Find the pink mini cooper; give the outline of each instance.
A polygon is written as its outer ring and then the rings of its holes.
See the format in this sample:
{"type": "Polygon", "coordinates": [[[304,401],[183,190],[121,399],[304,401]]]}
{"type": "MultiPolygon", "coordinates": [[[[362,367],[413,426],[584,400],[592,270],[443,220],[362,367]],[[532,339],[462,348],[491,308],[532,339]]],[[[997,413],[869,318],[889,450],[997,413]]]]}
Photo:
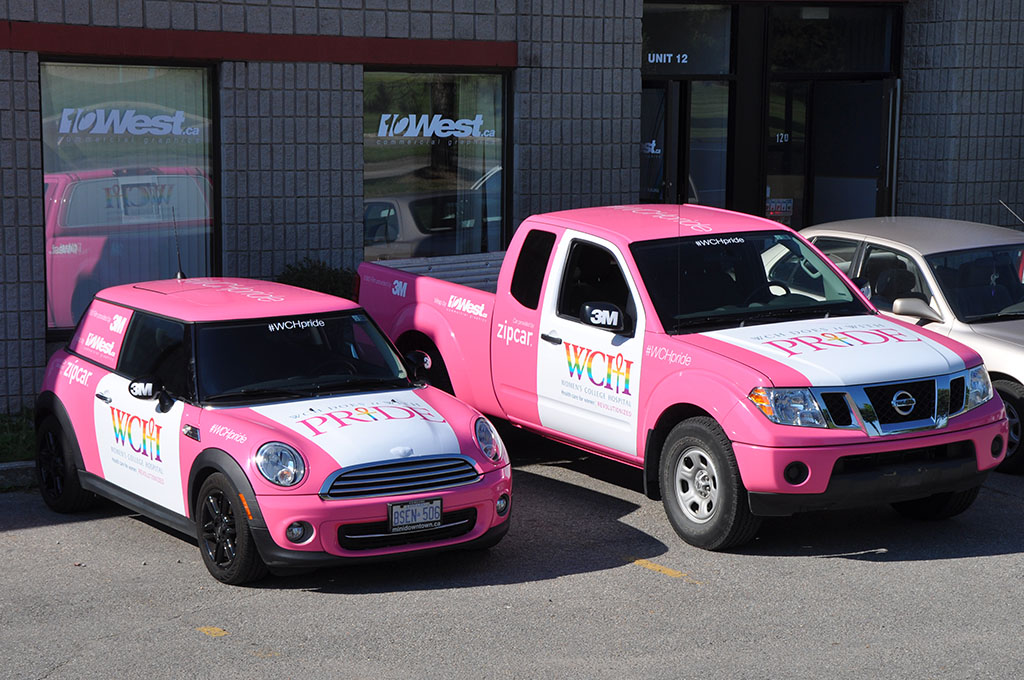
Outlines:
{"type": "Polygon", "coordinates": [[[425,551],[494,546],[508,530],[511,505],[511,472],[505,448],[491,423],[478,412],[441,391],[413,379],[391,343],[361,307],[348,300],[269,282],[223,278],[197,278],[122,285],[100,291],[86,310],[69,344],[50,359],[37,403],[37,472],[44,501],[56,512],[83,510],[97,493],[197,538],[204,563],[216,579],[233,585],[253,580],[265,574],[425,551]]]}

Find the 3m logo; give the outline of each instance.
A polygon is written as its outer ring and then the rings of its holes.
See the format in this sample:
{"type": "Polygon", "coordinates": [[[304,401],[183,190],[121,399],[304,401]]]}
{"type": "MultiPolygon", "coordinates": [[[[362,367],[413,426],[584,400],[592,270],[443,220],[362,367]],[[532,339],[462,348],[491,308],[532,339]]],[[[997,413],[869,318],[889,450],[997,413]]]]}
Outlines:
{"type": "Polygon", "coordinates": [[[484,303],[477,304],[466,298],[455,295],[451,295],[447,305],[448,309],[462,312],[485,319],[489,317],[486,312],[484,303]]]}
{"type": "Polygon", "coordinates": [[[602,326],[616,326],[619,322],[619,314],[617,311],[602,309],[596,309],[591,312],[590,320],[592,324],[602,326]]]}
{"type": "Polygon", "coordinates": [[[398,280],[394,280],[392,287],[392,295],[405,298],[407,294],[408,282],[398,280]]]}
{"type": "Polygon", "coordinates": [[[128,320],[127,318],[121,315],[114,315],[108,329],[118,334],[122,334],[127,324],[128,320]]]}
{"type": "Polygon", "coordinates": [[[474,118],[457,119],[444,118],[439,114],[432,115],[426,114],[381,114],[377,137],[437,137],[441,138],[454,137],[458,138],[475,137],[495,137],[496,133],[494,129],[487,130],[483,129],[483,115],[477,114],[474,118]]]}
{"type": "Polygon", "coordinates": [[[99,134],[172,136],[199,136],[201,130],[197,127],[185,127],[185,111],[179,110],[172,115],[159,115],[151,116],[137,113],[136,109],[97,109],[90,111],[80,108],[63,108],[59,126],[59,134],[99,134]]]}

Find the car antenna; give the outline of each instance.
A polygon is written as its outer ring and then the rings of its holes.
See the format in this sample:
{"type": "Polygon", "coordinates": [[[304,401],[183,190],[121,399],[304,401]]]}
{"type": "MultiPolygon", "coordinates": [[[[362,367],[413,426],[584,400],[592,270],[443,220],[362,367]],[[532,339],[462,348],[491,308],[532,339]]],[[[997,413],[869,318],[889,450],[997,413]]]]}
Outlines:
{"type": "Polygon", "coordinates": [[[1024,220],[1003,201],[1000,199],[997,201],[1008,211],[1020,222],[1024,225],[1024,220]]]}
{"type": "Polygon", "coordinates": [[[180,245],[178,238],[178,234],[175,207],[171,205],[172,217],[172,225],[174,237],[178,268],[175,278],[178,280],[183,280],[187,278],[182,269],[180,245]]]}

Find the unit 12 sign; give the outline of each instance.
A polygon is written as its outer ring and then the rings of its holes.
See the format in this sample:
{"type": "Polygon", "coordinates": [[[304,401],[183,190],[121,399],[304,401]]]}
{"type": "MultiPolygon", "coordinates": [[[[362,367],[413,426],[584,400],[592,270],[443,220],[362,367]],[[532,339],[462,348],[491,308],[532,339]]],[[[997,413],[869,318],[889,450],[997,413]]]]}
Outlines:
{"type": "Polygon", "coordinates": [[[655,64],[670,64],[674,63],[681,64],[688,64],[688,53],[648,53],[647,56],[648,63],[655,64]]]}

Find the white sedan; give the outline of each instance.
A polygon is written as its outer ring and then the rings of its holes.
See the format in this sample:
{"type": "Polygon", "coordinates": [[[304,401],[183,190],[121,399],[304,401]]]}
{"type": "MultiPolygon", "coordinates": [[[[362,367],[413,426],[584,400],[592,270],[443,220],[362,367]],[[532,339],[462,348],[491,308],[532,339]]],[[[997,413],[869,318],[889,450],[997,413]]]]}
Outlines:
{"type": "Polygon", "coordinates": [[[981,353],[996,389],[1005,403],[1010,429],[1007,455],[999,469],[1006,472],[1024,472],[1024,455],[1021,450],[1021,416],[1024,412],[1024,231],[963,221],[915,217],[880,217],[831,222],[800,231],[852,278],[870,292],[871,300],[880,310],[952,337],[981,353]]]}

